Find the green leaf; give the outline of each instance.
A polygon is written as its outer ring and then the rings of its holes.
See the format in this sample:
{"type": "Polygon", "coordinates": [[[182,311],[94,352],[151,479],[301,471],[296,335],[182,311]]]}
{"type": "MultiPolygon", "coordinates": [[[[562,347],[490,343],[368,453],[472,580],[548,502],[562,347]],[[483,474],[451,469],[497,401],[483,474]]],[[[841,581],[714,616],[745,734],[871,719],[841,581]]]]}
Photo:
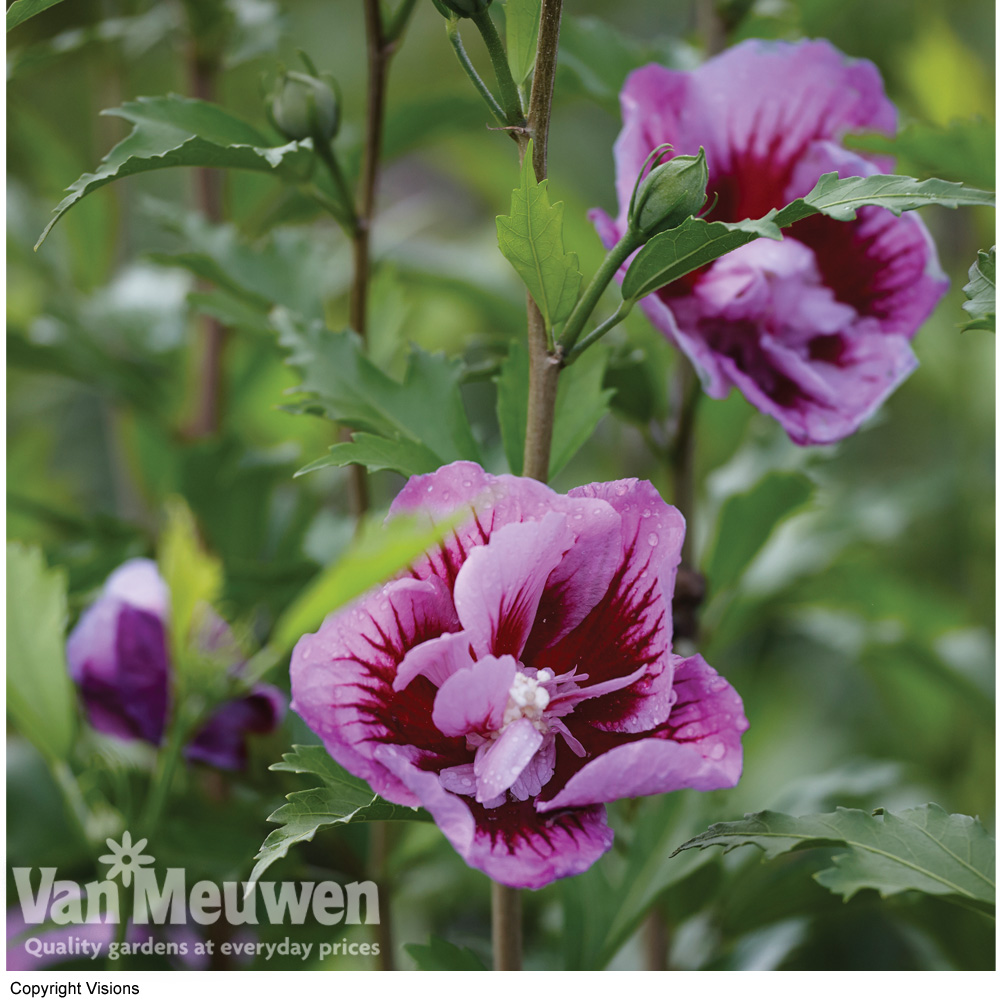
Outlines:
{"type": "Polygon", "coordinates": [[[194,648],[202,613],[217,600],[222,590],[223,578],[221,563],[202,549],[192,513],[180,497],[171,497],[166,502],[167,522],[160,540],[158,559],[160,572],[170,592],[169,634],[173,662],[180,674],[204,661],[196,654],[194,648]]]}
{"type": "Polygon", "coordinates": [[[506,31],[506,45],[508,61],[515,83],[520,86],[532,71],[535,59],[540,18],[541,0],[507,0],[505,5],[506,31]]]}
{"type": "Polygon", "coordinates": [[[866,206],[883,207],[897,215],[902,212],[932,205],[954,208],[963,205],[991,205],[995,201],[992,193],[937,179],[918,181],[910,177],[891,175],[840,178],[834,173],[826,173],[805,197],[794,201],[777,212],[773,210],[761,219],[733,223],[711,222],[691,217],[678,227],[655,236],[637,254],[627,272],[622,285],[622,299],[639,299],[759,237],[781,238],[780,230],[814,214],[821,213],[841,221],[853,220],[859,208],[866,206]]]}
{"type": "Polygon", "coordinates": [[[497,387],[497,414],[505,453],[511,472],[515,475],[522,475],[527,418],[527,391],[529,375],[529,357],[526,347],[519,341],[511,341],[507,358],[501,367],[500,375],[495,379],[497,387]]]}
{"type": "MultiPolygon", "coordinates": [[[[604,377],[610,354],[610,350],[607,345],[599,343],[591,347],[561,373],[557,390],[549,470],[549,478],[554,477],[569,461],[590,437],[600,421],[610,410],[609,402],[614,393],[613,389],[604,387],[604,377]]],[[[527,387],[527,380],[522,384],[527,387]]]]}
{"type": "Polygon", "coordinates": [[[382,581],[387,580],[445,537],[454,525],[453,519],[446,519],[428,527],[426,521],[406,517],[395,517],[384,524],[374,517],[365,521],[349,551],[340,559],[326,568],[311,581],[279,618],[273,630],[270,645],[281,653],[289,651],[302,635],[316,630],[327,615],[382,581]]]}
{"type": "Polygon", "coordinates": [[[933,178],[919,181],[911,177],[895,175],[880,175],[840,178],[834,173],[826,173],[808,194],[780,211],[774,222],[783,227],[817,212],[842,221],[854,220],[858,208],[869,206],[886,208],[897,216],[903,212],[933,205],[951,208],[962,206],[993,205],[995,200],[994,193],[970,188],[962,184],[933,178]]]}
{"type": "Polygon", "coordinates": [[[662,894],[711,859],[697,854],[674,858],[670,853],[670,846],[704,825],[704,799],[700,794],[680,793],[644,798],[638,803],[623,876],[610,895],[611,903],[609,915],[599,931],[596,968],[604,968],[640,925],[643,919],[662,894]]]}
{"type": "Polygon", "coordinates": [[[778,525],[809,501],[814,491],[814,484],[801,473],[774,471],[765,476],[748,491],[728,498],[720,511],[714,545],[705,565],[706,576],[713,590],[718,591],[735,585],[778,525]]]}
{"type": "Polygon", "coordinates": [[[275,146],[252,126],[213,104],[175,95],[139,99],[101,113],[123,118],[134,125],[132,132],[112,149],[93,173],[84,174],[67,189],[70,193],[59,204],[36,244],[36,250],[62,215],[87,195],[112,181],[137,174],[169,167],[203,167],[245,169],[272,173],[299,181],[312,171],[315,161],[311,140],[275,146]]]}
{"type": "Polygon", "coordinates": [[[74,694],[65,659],[66,599],[66,577],[64,571],[47,567],[41,550],[10,541],[7,547],[6,631],[7,635],[7,710],[16,727],[50,761],[64,760],[70,751],[75,729],[74,694]]]}
{"type": "MultiPolygon", "coordinates": [[[[320,321],[306,322],[284,309],[278,309],[271,315],[282,346],[291,351],[287,362],[303,374],[301,389],[331,418],[360,431],[410,446],[394,453],[425,471],[461,458],[479,461],[479,450],[465,414],[460,391],[462,362],[412,348],[403,382],[396,382],[365,357],[359,337],[350,331],[333,333],[320,321]]],[[[356,445],[370,445],[365,438],[356,445]]],[[[355,449],[353,462],[360,454],[355,449]]]]}
{"type": "Polygon", "coordinates": [[[428,945],[412,944],[404,944],[404,949],[414,960],[419,970],[424,971],[487,971],[487,967],[471,949],[453,944],[441,938],[432,935],[428,945]]]}
{"type": "Polygon", "coordinates": [[[577,254],[565,252],[563,241],[563,203],[549,204],[548,181],[537,182],[531,165],[532,147],[530,142],[521,167],[520,186],[512,192],[511,215],[497,217],[498,244],[502,253],[511,263],[535,300],[550,331],[569,316],[577,299],[582,279],[577,254]]]}
{"type": "Polygon", "coordinates": [[[929,804],[895,813],[880,808],[870,814],[862,810],[839,808],[833,813],[794,817],[771,811],[748,814],[742,821],[714,824],[707,831],[683,844],[676,852],[722,845],[727,851],[750,843],[763,849],[768,860],[788,852],[818,847],[847,847],[847,853],[832,857],[833,867],[815,874],[818,882],[847,900],[864,888],[876,889],[884,897],[911,890],[952,898],[991,912],[995,902],[995,841],[975,818],[958,814],[949,815],[940,806],[929,804]]]}
{"type": "Polygon", "coordinates": [[[329,454],[310,463],[294,474],[298,476],[327,467],[340,467],[352,464],[364,466],[371,472],[386,470],[395,471],[406,477],[431,472],[440,466],[440,461],[434,453],[421,444],[410,441],[392,439],[362,432],[353,433],[351,442],[338,443],[330,447],[329,454]]]}
{"type": "Polygon", "coordinates": [[[322,780],[324,786],[291,793],[286,797],[287,802],[268,817],[268,821],[283,824],[268,835],[255,858],[257,862],[248,880],[254,884],[274,862],[286,856],[290,847],[297,843],[311,840],[319,829],[331,826],[362,822],[408,820],[430,821],[429,815],[423,810],[392,804],[378,797],[364,781],[352,775],[331,759],[323,747],[295,745],[290,753],[283,754],[283,761],[271,765],[270,770],[314,774],[322,780]]]}
{"type": "Polygon", "coordinates": [[[996,290],[995,245],[989,252],[979,251],[975,262],[969,270],[969,281],[963,288],[967,301],[961,306],[972,318],[962,326],[962,331],[981,330],[995,332],[996,322],[996,290]]]}
{"type": "Polygon", "coordinates": [[[883,154],[904,158],[907,171],[965,181],[977,186],[989,186],[995,179],[996,128],[994,123],[980,118],[954,119],[944,128],[922,122],[910,122],[893,138],[872,133],[847,137],[848,146],[868,153],[883,154]]]}
{"type": "Polygon", "coordinates": [[[49,8],[63,1],[61,0],[15,0],[7,10],[6,15],[6,28],[8,32],[13,28],[49,8]]]}
{"type": "MultiPolygon", "coordinates": [[[[609,402],[615,390],[603,386],[610,351],[606,345],[598,344],[580,356],[579,360],[562,371],[558,385],[549,468],[549,478],[558,473],[589,438],[602,418],[609,412],[609,402]]],[[[512,473],[521,475],[526,428],[529,360],[526,348],[520,341],[512,341],[507,358],[497,379],[497,411],[505,453],[512,473]]]]}
{"type": "Polygon", "coordinates": [[[621,291],[623,299],[637,300],[724,255],[751,242],[759,236],[781,239],[780,231],[773,226],[773,212],[763,220],[746,220],[740,223],[706,222],[699,218],[689,218],[678,227],[656,235],[643,246],[631,263],[622,284],[621,291]]]}

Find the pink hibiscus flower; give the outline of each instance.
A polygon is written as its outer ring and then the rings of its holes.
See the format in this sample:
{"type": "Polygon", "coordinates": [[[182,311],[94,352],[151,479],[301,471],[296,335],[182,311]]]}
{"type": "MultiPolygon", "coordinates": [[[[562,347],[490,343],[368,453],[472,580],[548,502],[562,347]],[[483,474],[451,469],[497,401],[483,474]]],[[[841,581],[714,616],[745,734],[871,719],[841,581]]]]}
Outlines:
{"type": "MultiPolygon", "coordinates": [[[[882,208],[864,208],[853,222],[839,222],[817,214],[790,227],[783,242],[759,239],[641,300],[649,319],[692,360],[709,395],[721,399],[735,385],[754,406],[777,419],[797,445],[830,443],[853,433],[918,364],[909,343],[947,288],[932,242],[920,219],[911,213],[898,218],[882,208]]],[[[674,155],[706,151],[710,176],[708,194],[719,198],[708,219],[729,221],[760,217],[808,193],[823,173],[862,177],[892,169],[885,159],[866,159],[838,145],[847,132],[895,133],[896,111],[885,95],[877,69],[869,61],[850,61],[825,41],[790,43],[751,40],[736,46],[687,73],[649,65],[629,75],[621,95],[624,126],[615,146],[619,218],[595,209],[590,215],[606,245],[612,246],[624,231],[629,200],[645,158],[658,144],[672,143],[674,155]]]]}
{"type": "Polygon", "coordinates": [[[691,787],[703,790],[731,787],[739,779],[742,765],[741,734],[747,727],[739,695],[700,657],[680,658],[671,651],[671,600],[684,530],[683,517],[646,482],[631,480],[584,486],[562,496],[534,480],[488,474],[471,462],[458,462],[408,482],[389,513],[425,511],[435,521],[467,509],[468,515],[446,543],[424,555],[410,572],[328,617],[318,632],[300,639],[291,661],[293,705],[337,761],[394,803],[425,807],[466,862],[506,885],[535,888],[585,870],[612,845],[603,802],[691,787]]]}

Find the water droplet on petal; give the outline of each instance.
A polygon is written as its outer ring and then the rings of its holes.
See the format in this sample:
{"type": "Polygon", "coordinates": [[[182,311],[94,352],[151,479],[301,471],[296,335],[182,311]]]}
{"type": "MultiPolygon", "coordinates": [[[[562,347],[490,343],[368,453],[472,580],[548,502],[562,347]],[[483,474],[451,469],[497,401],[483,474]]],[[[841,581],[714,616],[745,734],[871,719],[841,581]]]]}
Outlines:
{"type": "Polygon", "coordinates": [[[645,508],[642,512],[642,516],[643,518],[647,518],[651,516],[651,511],[649,508],[645,508]]]}
{"type": "Polygon", "coordinates": [[[647,540],[648,544],[652,547],[654,547],[658,544],[659,540],[658,535],[654,532],[652,532],[648,535],[647,540]]]}

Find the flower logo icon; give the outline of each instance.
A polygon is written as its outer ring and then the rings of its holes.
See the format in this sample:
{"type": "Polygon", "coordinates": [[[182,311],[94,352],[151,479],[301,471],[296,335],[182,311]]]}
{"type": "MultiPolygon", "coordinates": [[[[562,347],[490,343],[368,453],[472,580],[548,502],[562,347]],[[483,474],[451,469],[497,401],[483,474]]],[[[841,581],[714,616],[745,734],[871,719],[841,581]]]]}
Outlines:
{"type": "Polygon", "coordinates": [[[111,837],[105,839],[111,853],[99,856],[99,861],[111,865],[108,875],[108,879],[114,879],[120,875],[123,884],[127,889],[131,884],[132,876],[146,866],[152,864],[155,859],[152,855],[145,855],[140,853],[147,844],[147,838],[143,838],[133,845],[130,832],[125,830],[120,844],[111,837]]]}

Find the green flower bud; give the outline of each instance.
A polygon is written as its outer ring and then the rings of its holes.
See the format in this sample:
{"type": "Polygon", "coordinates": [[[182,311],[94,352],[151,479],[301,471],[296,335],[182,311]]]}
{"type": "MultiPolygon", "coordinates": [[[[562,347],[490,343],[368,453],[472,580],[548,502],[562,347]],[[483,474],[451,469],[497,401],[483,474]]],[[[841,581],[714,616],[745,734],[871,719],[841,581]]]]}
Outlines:
{"type": "Polygon", "coordinates": [[[709,175],[703,146],[697,156],[684,155],[676,156],[654,168],[637,186],[633,194],[629,214],[629,228],[646,240],[659,233],[677,227],[687,218],[698,213],[704,204],[709,175]]]}
{"type": "Polygon", "coordinates": [[[434,0],[434,4],[443,15],[449,16],[446,10],[459,17],[470,17],[483,12],[490,6],[493,0],[434,0]]]}
{"type": "Polygon", "coordinates": [[[300,140],[312,137],[316,143],[329,143],[339,131],[340,113],[338,96],[333,86],[326,81],[314,76],[293,71],[285,71],[278,80],[274,91],[270,96],[268,111],[272,123],[283,136],[290,140],[300,140]]]}

